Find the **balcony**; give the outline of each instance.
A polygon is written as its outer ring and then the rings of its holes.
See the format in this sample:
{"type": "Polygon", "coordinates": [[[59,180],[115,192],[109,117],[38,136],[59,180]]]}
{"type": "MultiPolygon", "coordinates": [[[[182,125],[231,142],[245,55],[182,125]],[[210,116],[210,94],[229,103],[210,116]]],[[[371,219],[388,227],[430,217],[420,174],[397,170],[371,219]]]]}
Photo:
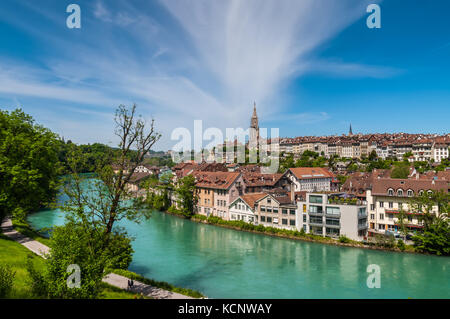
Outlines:
{"type": "Polygon", "coordinates": [[[361,230],[369,228],[368,227],[368,225],[366,224],[358,224],[358,230],[361,230]]]}
{"type": "Polygon", "coordinates": [[[319,217],[323,216],[323,212],[316,212],[318,211],[314,212],[309,211],[309,215],[312,216],[319,216],[319,217]]]}
{"type": "Polygon", "coordinates": [[[309,222],[309,225],[312,226],[317,226],[322,227],[324,225],[323,222],[313,221],[315,222],[309,222]]]}

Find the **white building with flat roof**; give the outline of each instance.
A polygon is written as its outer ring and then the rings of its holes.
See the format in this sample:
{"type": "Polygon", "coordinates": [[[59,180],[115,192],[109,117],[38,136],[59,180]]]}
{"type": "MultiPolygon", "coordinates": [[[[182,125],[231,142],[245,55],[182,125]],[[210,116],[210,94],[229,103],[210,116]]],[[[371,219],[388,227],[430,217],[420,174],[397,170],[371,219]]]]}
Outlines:
{"type": "Polygon", "coordinates": [[[311,233],[317,235],[332,237],[336,238],[343,235],[353,240],[360,241],[366,238],[368,229],[366,205],[362,205],[359,201],[345,201],[340,199],[339,194],[335,193],[328,194],[320,193],[306,193],[305,198],[297,202],[297,228],[300,232],[302,229],[307,233],[311,233]]]}

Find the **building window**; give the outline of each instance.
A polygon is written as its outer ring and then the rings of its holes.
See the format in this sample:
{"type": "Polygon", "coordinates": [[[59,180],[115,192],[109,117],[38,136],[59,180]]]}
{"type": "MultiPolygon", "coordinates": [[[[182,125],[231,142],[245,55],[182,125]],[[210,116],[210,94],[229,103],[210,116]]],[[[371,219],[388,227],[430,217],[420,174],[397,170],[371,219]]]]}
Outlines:
{"type": "Polygon", "coordinates": [[[283,225],[287,225],[288,224],[288,220],[286,219],[282,219],[282,223],[283,225]]]}
{"type": "Polygon", "coordinates": [[[287,215],[288,214],[288,210],[286,209],[282,209],[282,213],[283,215],[287,215]]]}
{"type": "Polygon", "coordinates": [[[412,190],[408,190],[407,192],[407,196],[410,197],[412,197],[414,193],[412,190]]]}
{"type": "Polygon", "coordinates": [[[323,221],[322,217],[318,217],[312,216],[310,218],[310,223],[321,224],[323,223],[323,221]]]}
{"type": "Polygon", "coordinates": [[[393,208],[393,202],[389,202],[389,208],[393,208]]]}
{"type": "Polygon", "coordinates": [[[267,217],[267,222],[270,223],[272,222],[272,217],[267,217]]]}
{"type": "Polygon", "coordinates": [[[401,189],[400,188],[397,192],[397,196],[403,196],[403,190],[401,189]]]}
{"type": "Polygon", "coordinates": [[[340,213],[340,208],[338,207],[326,207],[326,214],[329,215],[339,215],[340,213]]]}
{"type": "Polygon", "coordinates": [[[326,228],[326,235],[331,236],[339,236],[340,234],[340,230],[335,228],[326,228]]]}
{"type": "Polygon", "coordinates": [[[309,208],[309,211],[310,213],[321,214],[323,213],[323,209],[322,206],[315,206],[311,205],[309,208]]]}
{"type": "Polygon", "coordinates": [[[370,209],[371,211],[375,210],[375,205],[374,204],[370,204],[370,209]]]}
{"type": "Polygon", "coordinates": [[[293,209],[290,210],[290,215],[295,215],[295,210],[293,209]]]}
{"type": "Polygon", "coordinates": [[[274,214],[278,214],[278,207],[273,207],[273,212],[274,214]]]}
{"type": "Polygon", "coordinates": [[[290,226],[295,226],[295,224],[296,224],[294,219],[290,219],[289,222],[290,226]]]}
{"type": "Polygon", "coordinates": [[[382,208],[384,207],[384,202],[382,201],[379,202],[379,207],[382,208]]]}
{"type": "Polygon", "coordinates": [[[266,211],[265,206],[261,206],[260,209],[261,212],[265,212],[266,211]]]}
{"type": "Polygon", "coordinates": [[[329,225],[339,226],[340,224],[340,220],[335,218],[326,218],[326,224],[329,225]]]}
{"type": "Polygon", "coordinates": [[[384,214],[380,214],[380,220],[384,220],[384,214]]]}
{"type": "Polygon", "coordinates": [[[303,222],[306,223],[307,221],[307,217],[304,213],[303,218],[303,222]]]}
{"type": "Polygon", "coordinates": [[[375,218],[375,214],[371,214],[370,217],[373,221],[375,218]]]}
{"type": "Polygon", "coordinates": [[[266,217],[265,216],[261,216],[260,219],[261,222],[265,222],[266,221],[266,217]]]}
{"type": "Polygon", "coordinates": [[[395,195],[394,194],[394,190],[393,189],[389,189],[388,191],[388,195],[391,196],[395,195]]]}
{"type": "Polygon", "coordinates": [[[310,195],[309,198],[310,203],[322,203],[322,196],[312,195],[310,195]]]}

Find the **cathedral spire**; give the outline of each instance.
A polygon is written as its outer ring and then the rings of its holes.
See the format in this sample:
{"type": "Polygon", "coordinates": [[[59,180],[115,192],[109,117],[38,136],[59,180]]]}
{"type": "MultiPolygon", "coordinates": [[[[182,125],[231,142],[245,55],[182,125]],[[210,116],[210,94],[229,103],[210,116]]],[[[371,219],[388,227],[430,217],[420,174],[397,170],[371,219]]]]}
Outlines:
{"type": "Polygon", "coordinates": [[[353,135],[351,123],[350,122],[349,135],[349,136],[353,135]]]}
{"type": "Polygon", "coordinates": [[[259,146],[257,146],[259,142],[259,128],[258,117],[256,111],[256,102],[254,102],[254,105],[253,114],[251,118],[250,125],[250,145],[257,148],[259,146]]]}

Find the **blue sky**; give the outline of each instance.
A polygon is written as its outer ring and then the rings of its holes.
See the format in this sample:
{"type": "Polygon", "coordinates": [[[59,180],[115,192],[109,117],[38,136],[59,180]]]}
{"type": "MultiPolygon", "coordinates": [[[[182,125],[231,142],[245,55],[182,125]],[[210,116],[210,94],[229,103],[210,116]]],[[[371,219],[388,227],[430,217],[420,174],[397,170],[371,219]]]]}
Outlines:
{"type": "Polygon", "coordinates": [[[113,133],[113,116],[116,105],[137,103],[139,112],[147,119],[154,117],[163,137],[155,148],[167,150],[176,142],[170,140],[171,131],[177,127],[193,128],[193,120],[202,119],[204,128],[248,127],[254,101],[256,101],[261,127],[279,127],[281,136],[346,134],[351,121],[354,132],[417,132],[448,133],[450,114],[450,2],[445,0],[426,1],[376,0],[253,0],[227,1],[211,0],[119,1],[91,0],[49,1],[2,0],[0,4],[0,108],[11,110],[20,106],[38,121],[66,138],[81,143],[95,142],[116,143],[113,133]],[[368,3],[380,3],[382,29],[368,29],[366,25],[368,3]],[[66,8],[71,2],[81,6],[81,29],[68,29],[65,22],[67,17],[66,8]]]}

